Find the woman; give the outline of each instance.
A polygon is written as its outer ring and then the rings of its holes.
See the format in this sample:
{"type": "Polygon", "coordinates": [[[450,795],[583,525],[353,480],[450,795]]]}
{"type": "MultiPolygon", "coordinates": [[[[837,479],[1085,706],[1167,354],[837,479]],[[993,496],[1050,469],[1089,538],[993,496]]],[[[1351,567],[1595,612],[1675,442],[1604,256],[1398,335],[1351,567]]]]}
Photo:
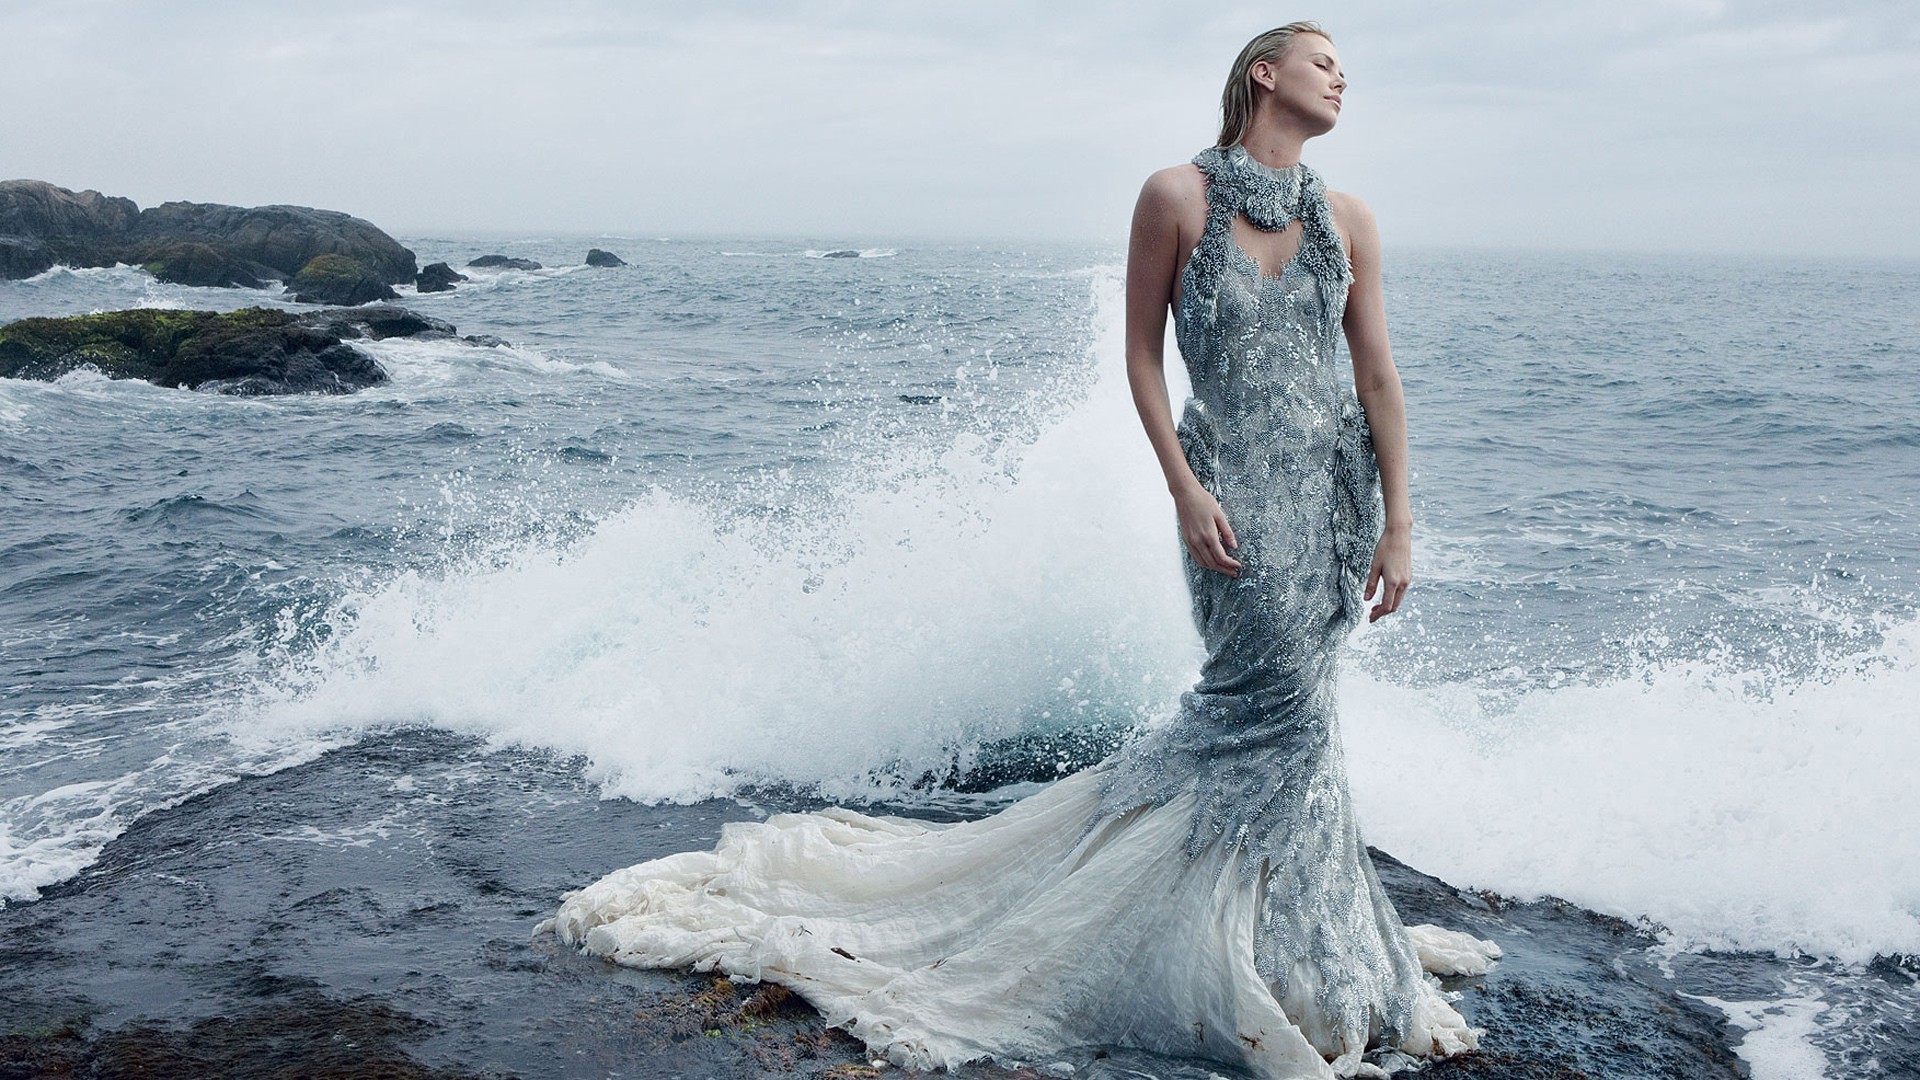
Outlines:
{"type": "Polygon", "coordinates": [[[1349,807],[1334,701],[1337,647],[1377,585],[1376,618],[1395,609],[1411,576],[1401,393],[1386,341],[1377,238],[1364,204],[1326,191],[1298,158],[1303,142],[1334,127],[1345,82],[1332,41],[1313,24],[1296,23],[1259,36],[1244,49],[1227,84],[1221,144],[1148,180],[1135,213],[1127,277],[1127,362],[1135,400],[1174,497],[1207,664],[1176,717],[1097,765],[984,820],[943,827],[835,809],[728,826],[716,851],[681,854],[620,871],[569,897],[552,923],[561,938],[630,965],[696,968],[786,984],[894,1063],[930,1067],[982,1058],[1047,1060],[1075,1047],[1104,1044],[1238,1063],[1262,1078],[1381,1075],[1410,1056],[1445,1056],[1476,1046],[1477,1036],[1424,971],[1484,971],[1498,948],[1451,930],[1403,926],[1380,887],[1349,807]],[[1163,383],[1161,344],[1169,309],[1195,392],[1176,430],[1163,383]],[[1345,326],[1354,378],[1341,378],[1335,328],[1345,326]]]}

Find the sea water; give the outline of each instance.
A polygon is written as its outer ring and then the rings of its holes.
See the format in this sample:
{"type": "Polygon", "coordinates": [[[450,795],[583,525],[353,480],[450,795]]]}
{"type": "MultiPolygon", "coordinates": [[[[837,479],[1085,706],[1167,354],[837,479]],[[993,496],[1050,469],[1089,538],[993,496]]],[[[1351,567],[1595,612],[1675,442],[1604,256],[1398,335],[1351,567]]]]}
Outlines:
{"type": "MultiPolygon", "coordinates": [[[[1133,726],[1165,716],[1198,667],[1167,495],[1128,398],[1121,349],[1121,253],[1101,246],[892,243],[826,259],[827,241],[427,237],[407,240],[427,262],[504,251],[555,268],[472,274],[457,290],[402,302],[509,345],[397,340],[366,344],[393,379],[351,397],[225,398],[76,373],[53,383],[0,382],[0,895],[19,902],[85,868],[133,820],[239,777],[286,768],[383,731],[434,727],[557,755],[612,798],[683,801],[777,787],[842,799],[922,799],[1081,767],[1133,726]],[[615,249],[633,265],[602,271],[576,265],[589,244],[615,249]]],[[[1879,958],[1920,954],[1920,744],[1912,696],[1920,691],[1920,265],[1407,251],[1390,262],[1387,306],[1410,416],[1415,579],[1401,612],[1357,632],[1342,675],[1342,715],[1353,790],[1367,841],[1456,885],[1519,897],[1552,895],[1653,928],[1671,951],[1754,950],[1804,957],[1825,973],[1763,1002],[1720,999],[1772,1070],[1810,1058],[1860,1063],[1846,980],[1879,958]]],[[[166,286],[124,266],[0,283],[0,319],[133,307],[291,306],[281,294],[166,286]]],[[[517,814],[521,788],[481,782],[473,791],[517,814]]]]}

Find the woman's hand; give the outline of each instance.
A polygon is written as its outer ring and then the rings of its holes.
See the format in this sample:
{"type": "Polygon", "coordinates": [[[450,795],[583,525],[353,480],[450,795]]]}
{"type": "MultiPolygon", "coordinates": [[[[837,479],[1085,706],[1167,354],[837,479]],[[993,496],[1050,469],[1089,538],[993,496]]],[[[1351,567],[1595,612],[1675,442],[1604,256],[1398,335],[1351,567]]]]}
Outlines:
{"type": "Polygon", "coordinates": [[[1409,524],[1388,524],[1377,544],[1364,593],[1364,599],[1373,599],[1377,585],[1380,593],[1378,602],[1370,609],[1368,623],[1397,610],[1411,579],[1411,528],[1409,524]]]}
{"type": "Polygon", "coordinates": [[[1195,563],[1205,568],[1236,577],[1241,563],[1227,552],[1237,547],[1237,541],[1223,511],[1214,496],[1196,481],[1175,491],[1176,510],[1184,543],[1195,563]]]}

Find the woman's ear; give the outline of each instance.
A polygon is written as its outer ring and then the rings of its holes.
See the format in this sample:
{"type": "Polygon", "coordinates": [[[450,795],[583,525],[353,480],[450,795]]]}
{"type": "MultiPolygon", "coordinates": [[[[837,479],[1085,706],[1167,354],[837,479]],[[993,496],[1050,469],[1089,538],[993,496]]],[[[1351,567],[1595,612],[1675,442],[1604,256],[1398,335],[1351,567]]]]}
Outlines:
{"type": "Polygon", "coordinates": [[[1270,59],[1261,59],[1255,61],[1249,69],[1249,74],[1253,83],[1265,90],[1272,91],[1276,84],[1277,76],[1276,65],[1270,59]]]}

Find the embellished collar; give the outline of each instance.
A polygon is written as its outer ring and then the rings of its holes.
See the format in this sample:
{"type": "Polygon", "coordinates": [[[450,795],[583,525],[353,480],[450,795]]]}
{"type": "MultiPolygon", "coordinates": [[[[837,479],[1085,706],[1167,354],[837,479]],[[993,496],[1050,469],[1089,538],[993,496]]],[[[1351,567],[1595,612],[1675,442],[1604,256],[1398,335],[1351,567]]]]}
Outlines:
{"type": "Polygon", "coordinates": [[[1321,187],[1317,174],[1302,162],[1282,169],[1268,166],[1254,159],[1241,143],[1226,148],[1214,147],[1202,152],[1202,158],[1211,155],[1213,159],[1207,169],[1211,184],[1223,185],[1232,196],[1232,201],[1254,226],[1268,231],[1277,231],[1306,216],[1307,202],[1321,187]]]}

